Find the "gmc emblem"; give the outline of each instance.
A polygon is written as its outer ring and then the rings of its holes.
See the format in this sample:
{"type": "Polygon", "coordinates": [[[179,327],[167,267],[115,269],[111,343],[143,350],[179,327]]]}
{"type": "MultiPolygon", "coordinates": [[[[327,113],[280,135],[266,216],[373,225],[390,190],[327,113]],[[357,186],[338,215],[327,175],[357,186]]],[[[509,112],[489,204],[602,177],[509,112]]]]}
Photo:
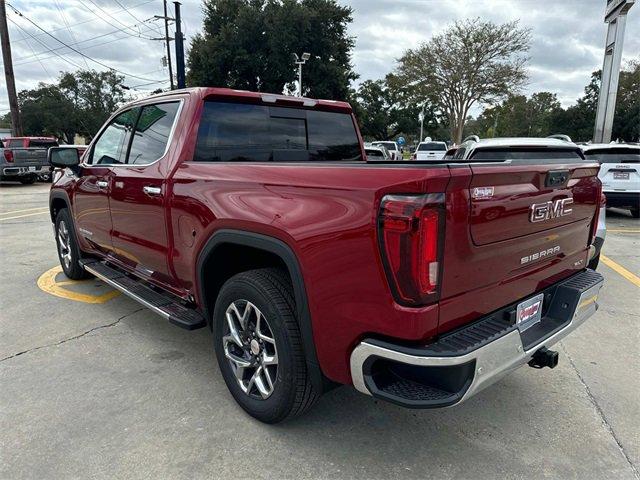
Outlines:
{"type": "Polygon", "coordinates": [[[536,204],[532,204],[530,208],[530,222],[535,223],[568,215],[572,213],[572,209],[568,208],[573,202],[572,197],[559,200],[536,204]]]}

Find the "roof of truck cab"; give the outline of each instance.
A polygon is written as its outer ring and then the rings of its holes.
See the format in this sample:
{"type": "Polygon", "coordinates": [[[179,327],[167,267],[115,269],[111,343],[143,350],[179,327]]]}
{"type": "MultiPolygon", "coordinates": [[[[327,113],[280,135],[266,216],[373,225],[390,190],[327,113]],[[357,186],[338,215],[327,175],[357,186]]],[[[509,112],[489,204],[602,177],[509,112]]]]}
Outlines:
{"type": "Polygon", "coordinates": [[[506,137],[504,138],[498,138],[482,139],[478,142],[472,141],[467,142],[474,145],[478,148],[501,147],[524,147],[528,146],[537,147],[563,147],[571,149],[579,148],[576,144],[562,140],[554,138],[524,137],[506,137]]]}
{"type": "Polygon", "coordinates": [[[352,108],[348,102],[322,99],[314,99],[306,97],[300,97],[264,92],[254,92],[243,90],[225,88],[209,87],[192,87],[188,88],[173,90],[169,92],[164,92],[141,99],[146,101],[150,98],[169,98],[173,96],[186,93],[198,95],[201,99],[210,98],[217,98],[223,100],[243,100],[258,103],[293,106],[300,106],[310,108],[317,106],[328,109],[352,113],[352,108]]]}
{"type": "Polygon", "coordinates": [[[618,143],[591,143],[593,144],[581,145],[580,148],[586,152],[590,150],[619,149],[640,149],[640,144],[618,143]]]}
{"type": "Polygon", "coordinates": [[[470,158],[472,154],[475,150],[479,150],[493,148],[524,148],[528,147],[539,148],[543,147],[581,152],[580,147],[573,142],[569,142],[555,138],[525,137],[506,137],[502,138],[496,138],[480,139],[479,141],[471,140],[462,143],[458,148],[465,148],[464,158],[470,158]]]}

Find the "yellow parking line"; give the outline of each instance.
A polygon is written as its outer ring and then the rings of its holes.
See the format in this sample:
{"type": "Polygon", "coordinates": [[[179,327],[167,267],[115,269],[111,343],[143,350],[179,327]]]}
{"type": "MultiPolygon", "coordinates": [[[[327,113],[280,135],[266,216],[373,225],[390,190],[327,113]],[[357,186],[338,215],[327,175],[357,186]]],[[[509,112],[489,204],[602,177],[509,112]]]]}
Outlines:
{"type": "Polygon", "coordinates": [[[15,216],[9,217],[0,218],[0,221],[9,220],[27,217],[37,215],[45,214],[45,213],[49,214],[49,210],[47,209],[46,211],[31,213],[28,214],[15,216]]]}
{"type": "Polygon", "coordinates": [[[607,229],[608,232],[615,233],[640,233],[640,229],[607,229]]]}
{"type": "Polygon", "coordinates": [[[41,207],[25,209],[12,211],[5,212],[1,212],[0,215],[6,215],[18,213],[28,212],[38,210],[48,209],[48,207],[44,206],[46,207],[41,207]]]}
{"type": "Polygon", "coordinates": [[[606,256],[601,254],[600,258],[604,264],[614,270],[623,277],[635,285],[640,287],[640,278],[606,256]]]}
{"type": "Polygon", "coordinates": [[[120,292],[116,290],[109,291],[101,295],[93,295],[74,292],[61,287],[64,285],[72,285],[86,283],[86,281],[75,281],[71,280],[56,282],[56,277],[58,273],[62,272],[61,266],[56,266],[47,271],[40,276],[37,281],[38,287],[45,292],[55,296],[76,301],[93,304],[99,304],[104,303],[111,299],[120,295],[120,292]]]}

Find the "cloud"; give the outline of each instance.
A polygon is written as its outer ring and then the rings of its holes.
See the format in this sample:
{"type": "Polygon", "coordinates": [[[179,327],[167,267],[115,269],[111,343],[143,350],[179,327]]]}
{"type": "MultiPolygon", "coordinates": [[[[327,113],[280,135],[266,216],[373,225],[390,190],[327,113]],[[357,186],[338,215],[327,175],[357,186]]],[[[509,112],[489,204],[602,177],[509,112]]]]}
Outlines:
{"type": "MultiPolygon", "coordinates": [[[[477,17],[498,23],[519,20],[521,25],[533,29],[529,66],[530,79],[525,93],[545,90],[557,93],[565,106],[575,102],[590,79],[591,72],[601,68],[606,27],[603,21],[604,0],[421,0],[339,0],[341,4],[353,8],[353,21],[348,32],[357,39],[352,61],[361,81],[382,78],[395,68],[396,61],[406,49],[413,48],[443,30],[454,20],[477,17]]],[[[162,3],[158,0],[11,0],[14,6],[39,26],[67,44],[80,42],[76,48],[95,60],[127,73],[125,84],[136,87],[143,93],[168,84],[168,71],[160,63],[165,51],[163,42],[148,39],[165,36],[162,21],[148,20],[155,15],[162,15],[162,3]],[[156,80],[162,81],[152,85],[141,85],[156,80]]],[[[80,67],[104,70],[103,66],[73,52],[39,30],[25,19],[17,16],[8,7],[8,17],[19,26],[9,24],[17,86],[18,90],[35,87],[38,82],[52,82],[63,71],[71,71],[80,67]]],[[[188,41],[202,28],[202,6],[200,0],[182,0],[183,27],[188,41]]],[[[624,50],[626,61],[640,53],[640,5],[629,12],[624,50]]],[[[7,111],[6,85],[3,80],[0,84],[0,113],[7,111]]]]}

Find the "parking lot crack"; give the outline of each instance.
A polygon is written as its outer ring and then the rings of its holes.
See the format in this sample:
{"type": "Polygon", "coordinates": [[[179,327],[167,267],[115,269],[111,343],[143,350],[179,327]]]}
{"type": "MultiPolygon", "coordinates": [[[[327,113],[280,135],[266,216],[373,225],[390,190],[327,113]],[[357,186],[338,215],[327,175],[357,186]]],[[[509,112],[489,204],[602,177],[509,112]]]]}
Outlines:
{"type": "Polygon", "coordinates": [[[10,359],[42,349],[61,345],[68,342],[76,340],[96,331],[117,326],[120,322],[128,317],[137,313],[145,309],[144,307],[135,310],[120,317],[116,320],[108,324],[100,325],[74,336],[66,338],[54,343],[34,347],[11,355],[0,359],[0,363],[10,359]]]}
{"type": "Polygon", "coordinates": [[[636,479],[640,480],[640,473],[625,450],[620,439],[618,437],[615,431],[609,422],[604,412],[600,406],[588,385],[578,369],[575,363],[565,347],[561,342],[560,346],[568,360],[571,367],[574,370],[597,414],[600,418],[604,427],[612,437],[617,445],[620,451],[632,470],[636,479]]]}

